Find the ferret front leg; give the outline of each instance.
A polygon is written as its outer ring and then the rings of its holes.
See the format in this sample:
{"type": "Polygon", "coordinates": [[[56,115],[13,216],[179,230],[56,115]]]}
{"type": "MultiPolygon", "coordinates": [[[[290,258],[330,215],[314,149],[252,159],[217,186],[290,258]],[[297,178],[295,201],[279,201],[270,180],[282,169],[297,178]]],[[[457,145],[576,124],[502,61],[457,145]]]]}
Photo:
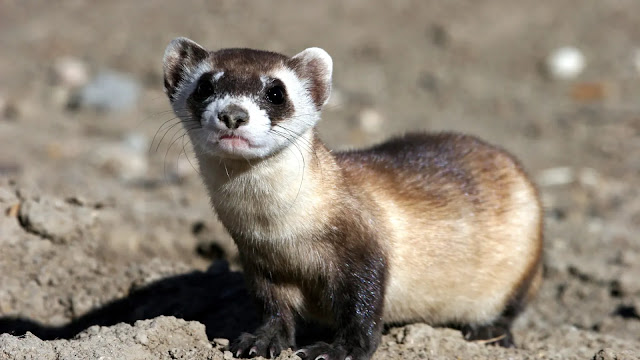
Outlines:
{"type": "Polygon", "coordinates": [[[332,344],[320,342],[300,350],[295,354],[306,360],[369,360],[379,345],[383,324],[384,289],[386,276],[386,263],[382,257],[371,257],[360,261],[348,261],[339,278],[334,281],[330,297],[333,312],[335,316],[337,332],[332,344]]]}
{"type": "Polygon", "coordinates": [[[260,356],[266,358],[274,358],[278,356],[282,350],[295,347],[295,318],[288,304],[278,297],[277,286],[266,279],[260,279],[252,283],[258,304],[263,307],[263,324],[252,334],[244,333],[230,345],[230,349],[234,356],[238,358],[251,358],[260,356]]]}

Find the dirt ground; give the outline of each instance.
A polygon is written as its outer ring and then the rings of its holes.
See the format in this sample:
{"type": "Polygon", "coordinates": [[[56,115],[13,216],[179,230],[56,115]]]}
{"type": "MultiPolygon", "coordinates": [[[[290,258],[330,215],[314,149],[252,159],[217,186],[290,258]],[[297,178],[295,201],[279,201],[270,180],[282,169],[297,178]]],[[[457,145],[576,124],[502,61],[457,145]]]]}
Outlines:
{"type": "MultiPolygon", "coordinates": [[[[292,55],[309,46],[321,46],[333,56],[335,89],[320,126],[321,136],[333,148],[368,145],[394,134],[418,130],[454,130],[478,135],[515,153],[539,185],[545,208],[545,280],[538,297],[515,324],[516,350],[465,342],[458,331],[419,324],[389,329],[374,359],[640,359],[640,44],[640,1],[632,0],[538,1],[534,0],[440,1],[329,0],[320,2],[280,1],[60,1],[4,0],[0,2],[0,334],[0,359],[230,359],[226,341],[256,326],[256,317],[244,285],[233,245],[212,212],[198,174],[189,161],[193,157],[162,90],[161,62],[164,48],[174,36],[187,36],[210,48],[255,47],[292,55]],[[124,74],[140,86],[133,108],[119,110],[97,109],[77,100],[77,87],[86,79],[60,69],[80,69],[85,65],[90,79],[107,68],[124,74]],[[546,56],[561,46],[577,46],[587,58],[585,70],[572,79],[554,78],[544,66],[546,56]]],[[[297,358],[290,351],[279,358],[297,358]]]]}

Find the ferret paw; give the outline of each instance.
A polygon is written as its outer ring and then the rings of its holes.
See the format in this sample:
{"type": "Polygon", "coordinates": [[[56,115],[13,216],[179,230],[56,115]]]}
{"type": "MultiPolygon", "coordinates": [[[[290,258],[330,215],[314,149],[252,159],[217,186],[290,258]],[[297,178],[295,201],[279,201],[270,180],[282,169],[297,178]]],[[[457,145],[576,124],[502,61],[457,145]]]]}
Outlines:
{"type": "Polygon", "coordinates": [[[297,350],[296,355],[304,360],[365,360],[370,358],[365,355],[363,350],[357,349],[349,349],[345,346],[328,344],[323,342],[319,342],[311,346],[297,350]]]}
{"type": "Polygon", "coordinates": [[[266,358],[275,358],[280,354],[282,350],[291,347],[284,338],[280,336],[268,336],[267,334],[255,335],[247,333],[244,333],[230,345],[229,349],[236,358],[252,358],[260,356],[266,358]]]}

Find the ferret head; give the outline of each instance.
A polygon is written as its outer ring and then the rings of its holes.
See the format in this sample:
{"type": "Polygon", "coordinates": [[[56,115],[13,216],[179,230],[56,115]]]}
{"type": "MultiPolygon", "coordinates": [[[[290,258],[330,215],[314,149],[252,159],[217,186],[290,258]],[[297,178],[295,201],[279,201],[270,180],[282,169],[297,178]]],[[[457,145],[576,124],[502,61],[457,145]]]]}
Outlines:
{"type": "Polygon", "coordinates": [[[169,98],[174,111],[182,120],[197,154],[222,158],[253,159],[267,157],[287,147],[295,140],[312,129],[319,120],[321,107],[328,101],[331,89],[332,58],[321,48],[309,48],[291,58],[277,53],[247,49],[226,49],[210,52],[189,39],[177,37],[168,46],[164,55],[164,89],[169,98]]]}

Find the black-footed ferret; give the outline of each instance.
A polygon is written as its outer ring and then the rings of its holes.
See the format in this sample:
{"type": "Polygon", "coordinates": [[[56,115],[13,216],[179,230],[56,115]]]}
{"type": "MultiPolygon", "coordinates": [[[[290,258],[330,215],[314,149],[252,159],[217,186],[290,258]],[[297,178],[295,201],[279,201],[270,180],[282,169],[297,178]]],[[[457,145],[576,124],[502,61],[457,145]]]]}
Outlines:
{"type": "Polygon", "coordinates": [[[514,345],[509,325],[536,291],[541,281],[542,225],[541,207],[536,190],[513,156],[476,138],[453,133],[405,135],[365,150],[330,152],[318,138],[314,128],[331,91],[332,59],[323,49],[309,48],[292,57],[271,52],[247,49],[227,49],[210,52],[185,37],[171,41],[164,54],[164,87],[172,106],[187,130],[214,208],[238,246],[248,285],[263,308],[263,323],[254,334],[244,334],[230,346],[235,357],[275,357],[284,349],[293,347],[296,317],[324,320],[337,329],[333,344],[320,343],[298,350],[298,355],[306,359],[369,359],[379,345],[383,323],[404,323],[414,321],[459,326],[468,339],[497,337],[499,345],[514,345]]]}

